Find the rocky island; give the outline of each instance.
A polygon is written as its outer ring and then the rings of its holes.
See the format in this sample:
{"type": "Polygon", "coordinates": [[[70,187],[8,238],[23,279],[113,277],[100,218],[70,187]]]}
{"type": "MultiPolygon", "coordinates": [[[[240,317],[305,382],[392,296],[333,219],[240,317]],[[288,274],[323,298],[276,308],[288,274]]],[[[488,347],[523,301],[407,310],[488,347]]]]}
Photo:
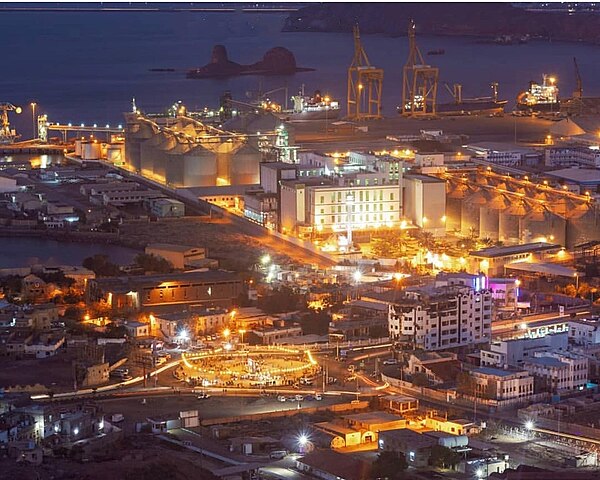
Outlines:
{"type": "Polygon", "coordinates": [[[247,65],[240,64],[229,60],[226,48],[222,45],[215,45],[213,48],[210,62],[202,67],[187,71],[187,78],[199,79],[208,78],[226,77],[244,75],[286,75],[304,71],[312,71],[315,69],[298,67],[293,53],[284,47],[276,47],[267,51],[261,60],[253,64],[247,65]]]}

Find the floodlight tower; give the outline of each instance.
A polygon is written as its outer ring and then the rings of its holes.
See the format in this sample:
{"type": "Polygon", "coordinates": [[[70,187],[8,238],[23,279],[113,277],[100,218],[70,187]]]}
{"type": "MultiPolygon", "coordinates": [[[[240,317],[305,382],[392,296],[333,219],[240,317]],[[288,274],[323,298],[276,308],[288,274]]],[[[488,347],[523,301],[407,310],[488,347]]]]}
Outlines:
{"type": "Polygon", "coordinates": [[[353,27],[354,43],[354,56],[348,71],[347,108],[348,119],[359,120],[382,119],[381,106],[382,86],[384,70],[371,65],[361,42],[358,24],[353,27]]]}
{"type": "Polygon", "coordinates": [[[416,25],[412,19],[409,24],[408,32],[409,44],[409,55],[403,70],[402,111],[403,116],[411,117],[420,116],[435,116],[436,112],[436,103],[439,69],[426,64],[416,42],[416,25]]]}

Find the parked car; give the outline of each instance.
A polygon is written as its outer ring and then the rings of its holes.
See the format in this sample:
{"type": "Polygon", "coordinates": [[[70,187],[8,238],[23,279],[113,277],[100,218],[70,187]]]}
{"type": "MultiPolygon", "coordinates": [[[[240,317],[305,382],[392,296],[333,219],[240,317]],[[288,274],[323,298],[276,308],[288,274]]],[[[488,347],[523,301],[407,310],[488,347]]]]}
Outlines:
{"type": "Polygon", "coordinates": [[[270,452],[269,457],[271,459],[275,459],[279,460],[285,458],[288,454],[287,450],[276,450],[278,451],[274,451],[270,452]]]}
{"type": "Polygon", "coordinates": [[[295,396],[295,401],[296,401],[300,402],[304,400],[304,397],[302,395],[298,394],[296,395],[295,396]]]}
{"type": "Polygon", "coordinates": [[[323,394],[317,393],[314,395],[314,399],[318,401],[322,401],[323,398],[322,395],[323,394]]]}
{"type": "Polygon", "coordinates": [[[282,402],[286,402],[287,398],[283,395],[279,395],[277,398],[277,401],[282,402]]]}
{"type": "Polygon", "coordinates": [[[390,358],[383,361],[383,365],[396,365],[398,364],[398,360],[394,358],[390,358]]]}
{"type": "Polygon", "coordinates": [[[210,398],[210,395],[205,392],[201,392],[197,397],[197,399],[202,400],[210,398]]]}

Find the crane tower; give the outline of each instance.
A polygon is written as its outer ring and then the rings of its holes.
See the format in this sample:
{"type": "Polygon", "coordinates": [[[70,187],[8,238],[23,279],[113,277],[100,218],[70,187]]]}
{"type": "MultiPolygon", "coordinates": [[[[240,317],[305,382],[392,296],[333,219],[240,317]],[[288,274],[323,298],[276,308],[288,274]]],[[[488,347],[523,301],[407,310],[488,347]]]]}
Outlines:
{"type": "Polygon", "coordinates": [[[381,119],[381,106],[382,86],[384,70],[371,65],[361,42],[358,24],[353,27],[354,43],[354,58],[348,70],[347,111],[349,119],[358,120],[381,119]]]}
{"type": "Polygon", "coordinates": [[[439,68],[425,64],[423,57],[416,43],[415,24],[411,19],[408,30],[409,46],[409,55],[403,70],[402,115],[410,117],[419,116],[436,115],[436,102],[439,68]]]}
{"type": "Polygon", "coordinates": [[[21,107],[19,107],[7,102],[1,102],[0,105],[1,118],[0,131],[0,144],[9,144],[14,143],[15,140],[19,138],[19,136],[13,128],[11,130],[8,115],[8,111],[13,111],[20,115],[22,111],[21,107]]]}

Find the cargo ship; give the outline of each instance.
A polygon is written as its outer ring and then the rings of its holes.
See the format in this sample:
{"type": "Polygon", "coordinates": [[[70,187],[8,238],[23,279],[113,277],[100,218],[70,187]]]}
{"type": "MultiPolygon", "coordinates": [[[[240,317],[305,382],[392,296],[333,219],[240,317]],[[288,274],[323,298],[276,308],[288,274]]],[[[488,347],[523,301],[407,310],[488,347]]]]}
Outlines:
{"type": "Polygon", "coordinates": [[[542,84],[531,81],[528,90],[520,93],[517,97],[517,109],[534,112],[558,112],[560,108],[559,94],[559,90],[557,86],[555,77],[543,74],[542,79],[542,84]]]}
{"type": "MultiPolygon", "coordinates": [[[[462,98],[462,85],[458,84],[454,84],[454,91],[447,84],[443,84],[454,98],[454,102],[442,103],[436,103],[436,110],[435,114],[441,116],[483,115],[502,115],[508,102],[507,100],[498,100],[498,83],[492,83],[491,87],[493,91],[493,95],[489,96],[470,98],[462,98]]],[[[402,114],[402,107],[397,106],[398,113],[402,114]]],[[[419,108],[418,99],[417,99],[417,108],[419,108]]]]}
{"type": "Polygon", "coordinates": [[[308,120],[334,120],[339,117],[340,109],[339,101],[332,99],[328,95],[323,96],[320,91],[316,90],[312,96],[305,95],[304,90],[303,86],[299,94],[291,97],[293,104],[293,108],[288,110],[283,110],[275,113],[281,118],[289,121],[308,120]]]}

